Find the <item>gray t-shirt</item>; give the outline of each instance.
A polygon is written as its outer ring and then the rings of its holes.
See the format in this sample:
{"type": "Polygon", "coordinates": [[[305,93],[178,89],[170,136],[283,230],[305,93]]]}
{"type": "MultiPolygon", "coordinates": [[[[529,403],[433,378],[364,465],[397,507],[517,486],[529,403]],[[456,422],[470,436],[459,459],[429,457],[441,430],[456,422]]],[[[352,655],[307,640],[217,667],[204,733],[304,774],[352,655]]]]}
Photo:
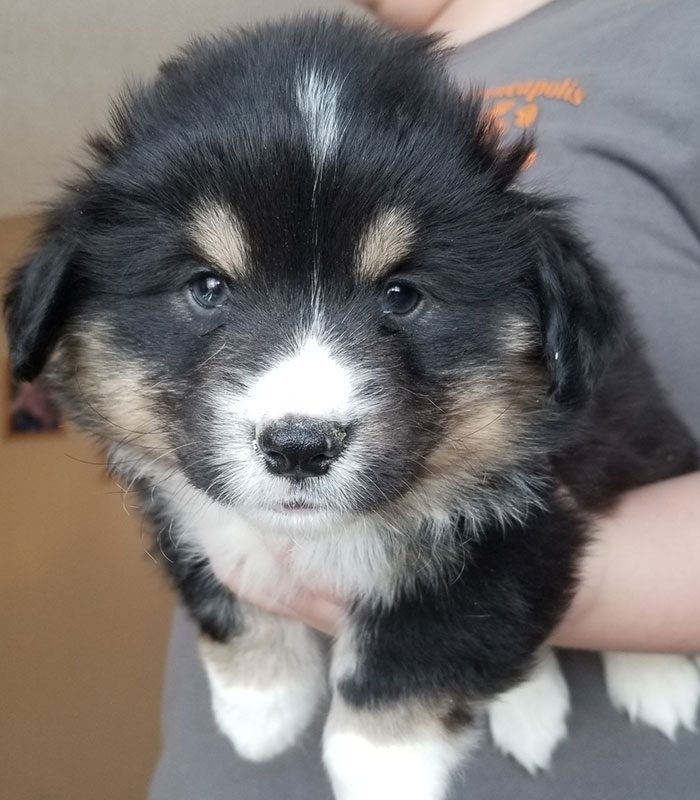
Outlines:
{"type": "MultiPolygon", "coordinates": [[[[523,185],[572,199],[571,210],[579,228],[624,289],[659,376],[680,413],[700,438],[700,105],[697,88],[700,77],[700,2],[693,0],[556,0],[516,23],[457,50],[450,61],[455,76],[462,84],[485,87],[496,118],[508,128],[507,136],[533,126],[537,134],[537,159],[522,177],[523,185]]],[[[604,691],[598,659],[595,654],[568,652],[561,657],[574,704],[567,741],[556,751],[551,772],[532,778],[519,766],[494,752],[486,738],[451,794],[451,800],[573,800],[696,800],[700,794],[700,737],[683,731],[673,744],[654,731],[631,725],[612,709],[604,691]]],[[[204,674],[195,652],[195,627],[178,611],[171,647],[163,710],[163,752],[151,787],[150,800],[330,800],[331,793],[321,767],[318,724],[299,747],[266,765],[240,761],[213,724],[204,674]]]]}
{"type": "Polygon", "coordinates": [[[537,149],[535,162],[522,176],[522,185],[570,199],[570,211],[575,223],[624,290],[655,367],[675,407],[700,438],[700,100],[700,4],[695,0],[556,0],[514,24],[458,50],[451,59],[452,72],[460,83],[484,88],[496,123],[504,126],[506,138],[527,130],[535,132],[537,149]]]}

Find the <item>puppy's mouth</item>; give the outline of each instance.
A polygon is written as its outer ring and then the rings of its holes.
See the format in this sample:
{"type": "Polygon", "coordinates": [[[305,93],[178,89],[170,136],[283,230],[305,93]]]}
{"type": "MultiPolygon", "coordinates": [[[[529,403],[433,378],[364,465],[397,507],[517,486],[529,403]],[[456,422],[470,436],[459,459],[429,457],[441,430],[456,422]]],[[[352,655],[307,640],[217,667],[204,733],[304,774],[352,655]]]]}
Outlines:
{"type": "Polygon", "coordinates": [[[293,512],[302,511],[316,511],[319,509],[309,502],[301,500],[288,500],[281,503],[281,508],[285,511],[293,512]]]}

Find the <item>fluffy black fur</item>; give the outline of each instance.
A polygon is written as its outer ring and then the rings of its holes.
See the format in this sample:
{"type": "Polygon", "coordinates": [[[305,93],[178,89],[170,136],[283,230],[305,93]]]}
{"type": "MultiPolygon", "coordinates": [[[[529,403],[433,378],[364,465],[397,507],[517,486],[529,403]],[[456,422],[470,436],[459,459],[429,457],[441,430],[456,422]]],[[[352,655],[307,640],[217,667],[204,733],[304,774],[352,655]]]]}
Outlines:
{"type": "MultiPolygon", "coordinates": [[[[204,556],[193,558],[171,544],[188,535],[140,464],[171,449],[178,450],[174,467],[215,501],[235,506],[242,496],[217,473],[211,420],[202,411],[206,393],[218,385],[240,386],[271,357],[276,347],[309,311],[309,287],[318,264],[324,317],[334,321],[334,335],[375,378],[364,388],[383,397],[373,435],[382,445],[364,450],[364,486],[345,511],[400,520],[408,551],[436,553],[425,575],[406,566],[393,599],[351,597],[351,617],[358,633],[358,667],[338,686],[347,701],[360,707],[435,692],[473,700],[490,697],[519,681],[569,602],[591,514],[611,506],[622,491],[697,468],[692,437],[667,405],[644,361],[616,292],[555,203],[518,190],[515,179],[528,153],[527,142],[506,149],[495,135],[476,96],[464,96],[446,78],[434,41],[333,19],[307,18],[195,43],[165,65],[152,85],[133,88],[116,108],[112,131],[92,139],[95,160],[55,208],[36,256],[16,274],[6,302],[14,375],[30,380],[47,367],[64,402],[81,424],[107,442],[137,453],[131,461],[115,457],[115,470],[140,480],[145,512],[161,535],[158,550],[192,614],[211,638],[227,642],[237,631],[235,599],[216,579],[204,556]],[[506,413],[504,455],[471,471],[469,454],[457,468],[465,477],[461,491],[453,490],[454,475],[443,476],[454,523],[434,551],[429,513],[405,512],[407,486],[420,486],[425,461],[456,430],[442,411],[460,393],[481,385],[498,386],[505,396],[533,398],[506,413]],[[191,303],[191,279],[209,267],[186,234],[195,208],[211,199],[228,204],[242,221],[248,237],[247,273],[227,281],[227,302],[206,314],[191,303]],[[409,253],[390,273],[422,294],[419,314],[389,316],[379,308],[384,287],[357,277],[356,245],[379,208],[408,208],[418,230],[409,253]],[[341,84],[342,141],[319,177],[309,150],[307,129],[294,100],[294,76],[306,65],[341,84]],[[149,454],[141,430],[110,426],[111,406],[87,376],[137,363],[149,398],[148,411],[162,426],[167,444],[149,454]],[[506,365],[503,334],[513,317],[534,333],[532,345],[506,365]],[[84,357],[81,333],[99,321],[103,363],[84,357]]],[[[408,563],[394,541],[397,563],[408,563]]],[[[364,420],[352,421],[360,439],[364,420]]]]}

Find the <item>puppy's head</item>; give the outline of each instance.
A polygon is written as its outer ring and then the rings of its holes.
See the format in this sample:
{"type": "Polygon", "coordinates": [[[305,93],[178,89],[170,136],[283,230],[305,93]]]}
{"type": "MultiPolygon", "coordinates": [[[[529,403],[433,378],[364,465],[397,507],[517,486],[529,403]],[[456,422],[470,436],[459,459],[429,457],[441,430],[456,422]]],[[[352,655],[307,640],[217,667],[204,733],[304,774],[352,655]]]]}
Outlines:
{"type": "Polygon", "coordinates": [[[30,379],[44,369],[80,423],[117,447],[124,471],[162,467],[183,473],[187,480],[220,502],[276,514],[357,513],[405,504],[447,507],[533,452],[526,443],[545,440],[548,413],[585,401],[606,361],[613,302],[595,267],[542,201],[518,193],[511,184],[529,152],[525,145],[502,149],[475,97],[464,97],[447,80],[434,42],[335,20],[303,20],[196,44],[165,65],[154,84],[132,91],[116,109],[112,132],[92,140],[96,159],[52,216],[38,253],[16,276],[6,301],[13,362],[16,376],[30,379]]]}

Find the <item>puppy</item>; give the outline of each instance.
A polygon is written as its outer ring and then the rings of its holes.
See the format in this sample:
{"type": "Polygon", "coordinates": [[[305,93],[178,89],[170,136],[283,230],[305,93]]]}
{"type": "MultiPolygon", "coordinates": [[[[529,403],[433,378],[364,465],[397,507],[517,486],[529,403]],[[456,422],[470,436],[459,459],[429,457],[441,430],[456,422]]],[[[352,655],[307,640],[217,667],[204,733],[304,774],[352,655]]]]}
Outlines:
{"type": "MultiPolygon", "coordinates": [[[[518,190],[514,182],[530,151],[526,142],[503,146],[476,96],[465,96],[447,79],[436,41],[338,19],[308,17],[194,43],[164,65],[153,83],[131,89],[115,108],[111,130],[90,140],[95,158],[52,210],[37,254],[15,275],[6,302],[14,375],[24,380],[44,373],[72,418],[109,448],[111,469],[137,491],[154,532],[155,550],[202,632],[201,645],[218,725],[244,757],[263,760],[283,751],[303,732],[326,689],[326,668],[320,642],[305,626],[238,602],[224,583],[233,572],[242,585],[282,598],[298,580],[348,599],[345,620],[330,657],[330,711],[324,734],[324,758],[338,799],[443,799],[452,770],[469,749],[488,702],[529,678],[556,687],[556,665],[540,649],[568,605],[593,515],[610,508],[621,491],[698,468],[695,445],[656,387],[614,288],[553,201],[518,190]]],[[[565,688],[542,704],[563,726],[565,688]]],[[[530,766],[541,766],[556,741],[546,741],[530,766]]]]}

